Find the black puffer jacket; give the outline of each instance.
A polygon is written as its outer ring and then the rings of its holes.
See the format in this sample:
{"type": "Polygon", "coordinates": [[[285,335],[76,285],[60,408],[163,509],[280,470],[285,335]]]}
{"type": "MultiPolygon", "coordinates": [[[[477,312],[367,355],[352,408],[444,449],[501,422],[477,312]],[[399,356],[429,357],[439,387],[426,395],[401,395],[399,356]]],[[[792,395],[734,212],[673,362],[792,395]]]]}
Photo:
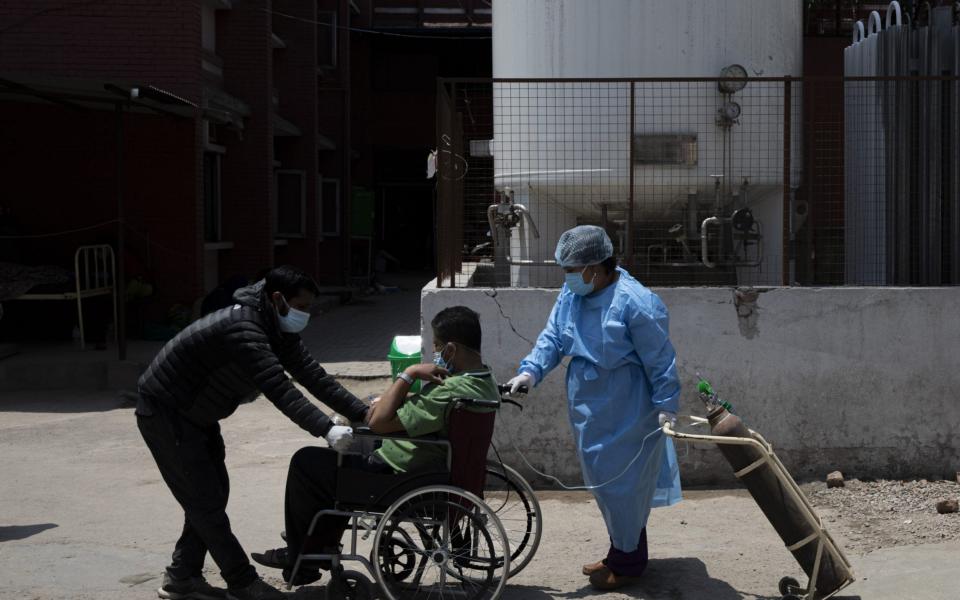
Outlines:
{"type": "Polygon", "coordinates": [[[280,332],[276,311],[263,293],[263,281],[235,292],[236,304],[210,314],[195,322],[166,344],[139,380],[139,392],[145,397],[177,408],[182,416],[199,425],[210,425],[232,414],[240,404],[254,400],[261,392],[295,423],[315,436],[325,435],[332,425],[330,419],[306,398],[291,382],[285,370],[320,400],[338,412],[355,421],[363,420],[366,406],[338,383],[311,357],[299,336],[280,332]]]}

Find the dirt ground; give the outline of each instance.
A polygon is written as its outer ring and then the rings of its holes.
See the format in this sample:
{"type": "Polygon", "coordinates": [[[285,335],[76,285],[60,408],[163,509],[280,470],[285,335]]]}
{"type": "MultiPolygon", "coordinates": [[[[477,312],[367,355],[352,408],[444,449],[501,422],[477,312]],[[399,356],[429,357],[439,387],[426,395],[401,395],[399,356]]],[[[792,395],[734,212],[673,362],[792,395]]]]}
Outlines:
{"type": "Polygon", "coordinates": [[[856,554],[864,554],[884,548],[922,543],[954,541],[960,540],[960,513],[938,514],[936,508],[938,501],[960,498],[960,485],[955,481],[853,481],[846,481],[845,487],[828,489],[825,483],[818,482],[804,486],[807,495],[818,509],[827,527],[843,534],[846,550],[856,554]]]}
{"type": "MultiPolygon", "coordinates": [[[[0,599],[122,600],[155,598],[160,576],[180,529],[182,514],[164,485],[137,431],[132,409],[111,393],[65,394],[35,392],[0,395],[0,599]]],[[[643,583],[618,593],[598,594],[589,589],[579,565],[602,558],[609,544],[600,515],[589,493],[539,492],[544,515],[544,538],[535,559],[506,589],[505,600],[564,598],[621,598],[715,600],[778,600],[777,581],[785,575],[801,578],[802,573],[752,499],[743,490],[685,490],[685,500],[676,506],[654,511],[648,524],[651,561],[643,583]]],[[[831,532],[849,552],[859,578],[846,597],[879,600],[906,598],[954,599],[954,582],[960,577],[958,515],[937,515],[932,503],[960,487],[948,482],[849,482],[846,488],[826,490],[821,483],[806,486],[831,532]],[[899,580],[910,586],[910,596],[894,587],[899,580]]],[[[249,553],[280,545],[283,486],[289,456],[303,445],[318,444],[263,399],[245,406],[223,424],[232,494],[228,510],[235,532],[249,553]]],[[[344,381],[360,397],[383,391],[387,381],[344,381]]],[[[323,583],[298,590],[296,598],[325,598],[323,583]]],[[[211,582],[220,582],[215,564],[208,560],[207,575],[211,582]]],[[[279,584],[278,572],[262,570],[266,579],[279,584]]]]}

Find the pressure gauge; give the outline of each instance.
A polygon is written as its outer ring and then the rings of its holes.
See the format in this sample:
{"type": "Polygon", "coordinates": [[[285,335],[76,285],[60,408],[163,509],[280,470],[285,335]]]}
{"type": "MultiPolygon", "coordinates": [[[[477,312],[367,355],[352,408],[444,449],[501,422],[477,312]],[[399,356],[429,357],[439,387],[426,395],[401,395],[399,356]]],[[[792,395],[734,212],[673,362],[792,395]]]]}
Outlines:
{"type": "Polygon", "coordinates": [[[741,108],[739,104],[735,102],[730,101],[723,104],[719,111],[723,120],[730,122],[736,121],[741,116],[741,108]]]}
{"type": "Polygon", "coordinates": [[[729,94],[733,94],[743,89],[746,85],[746,79],[748,76],[746,69],[742,66],[737,64],[726,66],[720,73],[720,78],[733,78],[742,79],[739,81],[722,81],[718,82],[718,86],[721,93],[729,94]]]}

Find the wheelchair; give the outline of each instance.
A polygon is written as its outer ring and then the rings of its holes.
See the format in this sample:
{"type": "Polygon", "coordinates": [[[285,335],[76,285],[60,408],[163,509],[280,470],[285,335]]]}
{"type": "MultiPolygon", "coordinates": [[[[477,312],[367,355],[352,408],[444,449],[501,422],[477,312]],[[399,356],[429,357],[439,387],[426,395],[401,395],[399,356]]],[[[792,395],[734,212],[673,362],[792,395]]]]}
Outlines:
{"type": "MultiPolygon", "coordinates": [[[[453,400],[447,414],[448,438],[418,437],[415,443],[441,446],[446,452],[446,470],[397,474],[372,473],[344,466],[342,454],[339,458],[335,509],[317,512],[306,535],[311,536],[323,516],[347,517],[349,538],[338,554],[299,553],[288,581],[293,582],[299,570],[307,563],[329,564],[330,579],[327,585],[327,598],[405,600],[431,597],[471,600],[497,600],[509,578],[520,572],[532,560],[541,539],[542,513],[531,485],[498,458],[488,460],[497,412],[504,402],[521,406],[512,399],[488,400],[461,398],[453,400]],[[359,553],[359,542],[373,535],[369,556],[359,553]],[[344,569],[344,562],[360,563],[367,573],[344,569]]],[[[354,427],[354,435],[363,440],[414,440],[401,434],[376,435],[364,427],[354,427]]],[[[509,389],[501,385],[498,389],[502,395],[509,389]]]]}

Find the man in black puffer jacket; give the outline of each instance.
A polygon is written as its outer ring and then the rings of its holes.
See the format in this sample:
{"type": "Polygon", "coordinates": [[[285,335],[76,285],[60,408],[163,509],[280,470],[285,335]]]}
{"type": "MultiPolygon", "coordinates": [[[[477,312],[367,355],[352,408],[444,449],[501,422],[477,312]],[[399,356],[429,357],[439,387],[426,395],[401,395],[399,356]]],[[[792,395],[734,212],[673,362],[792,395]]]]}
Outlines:
{"type": "Polygon", "coordinates": [[[325,404],[356,422],[363,421],[368,407],[342,387],[311,357],[299,336],[309,318],[308,310],[320,291],[305,273],[291,267],[279,267],[269,271],[264,280],[235,292],[236,304],[202,317],[165,345],[139,381],[139,399],[136,412],[138,425],[166,483],[185,512],[185,522],[159,592],[160,598],[210,600],[226,598],[235,600],[284,598],[280,592],[260,579],[232,531],[225,510],[230,487],[224,460],[225,452],[218,422],[232,414],[241,403],[251,402],[261,393],[297,425],[316,437],[324,437],[335,450],[349,445],[352,430],[335,425],[290,382],[287,372],[325,404]],[[203,580],[202,569],[207,550],[218,565],[229,590],[216,589],[203,580]]]}

